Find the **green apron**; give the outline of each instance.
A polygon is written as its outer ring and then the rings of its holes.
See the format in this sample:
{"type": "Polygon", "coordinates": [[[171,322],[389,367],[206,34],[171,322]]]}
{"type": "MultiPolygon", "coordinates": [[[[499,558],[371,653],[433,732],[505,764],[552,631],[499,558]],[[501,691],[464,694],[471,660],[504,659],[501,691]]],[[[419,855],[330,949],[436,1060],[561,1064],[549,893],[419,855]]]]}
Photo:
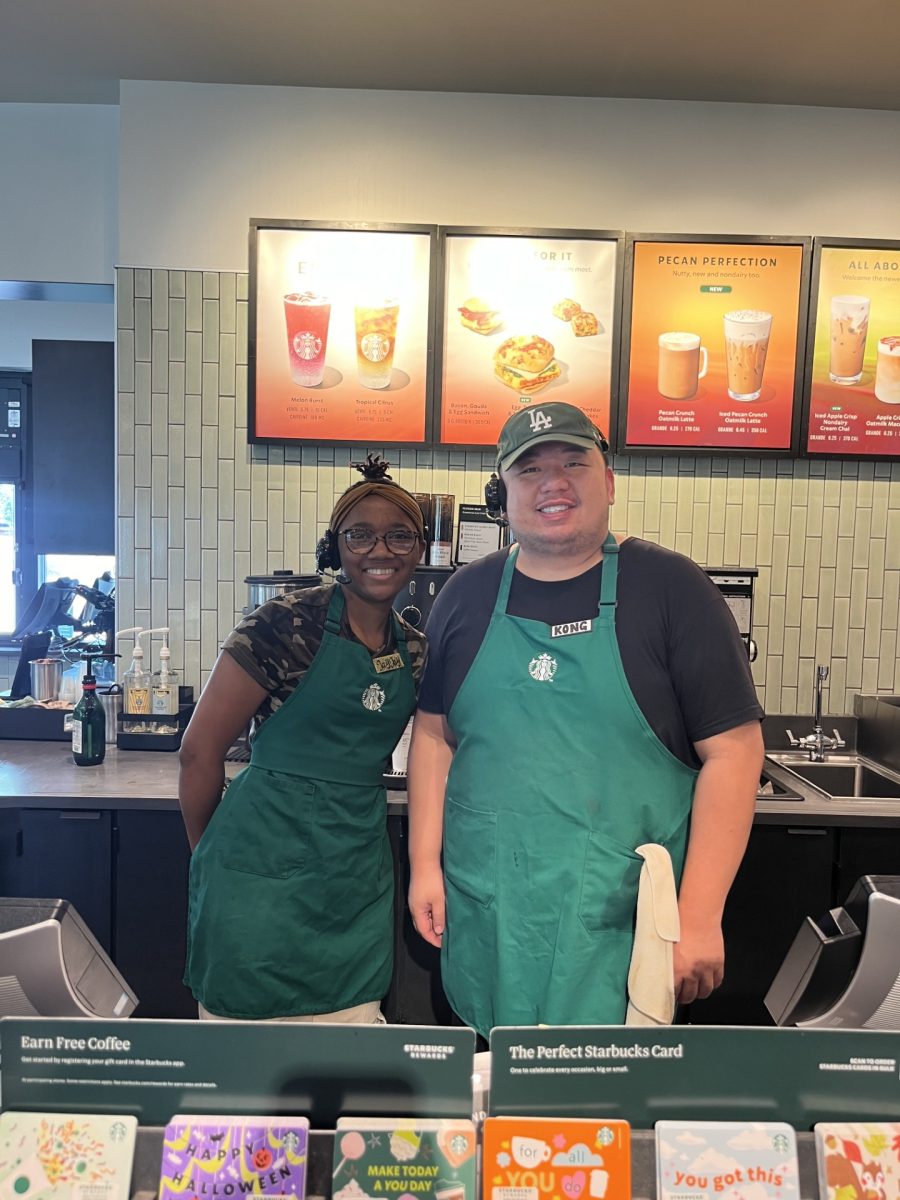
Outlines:
{"type": "Polygon", "coordinates": [[[676,758],[659,740],[639,710],[624,673],[614,631],[618,545],[610,534],[605,544],[597,619],[555,626],[506,614],[506,608],[518,550],[514,546],[506,562],[493,614],[482,644],[448,715],[457,744],[446,788],[443,837],[447,919],[442,948],[442,977],[448,999],[459,1016],[486,1037],[494,1025],[620,1024],[624,1021],[638,882],[643,861],[634,848],[652,841],[668,848],[677,880],[682,872],[696,772],[676,758]]]}
{"type": "Polygon", "coordinates": [[[392,972],[393,867],[387,832],[383,769],[415,706],[415,690],[403,630],[396,616],[391,617],[402,668],[378,674],[366,646],[339,636],[344,599],[337,586],[329,604],[321,647],[292,695],[262,726],[252,745],[251,761],[226,790],[191,858],[186,983],[205,1008],[218,1016],[253,1019],[331,1012],[384,998],[392,972]]]}

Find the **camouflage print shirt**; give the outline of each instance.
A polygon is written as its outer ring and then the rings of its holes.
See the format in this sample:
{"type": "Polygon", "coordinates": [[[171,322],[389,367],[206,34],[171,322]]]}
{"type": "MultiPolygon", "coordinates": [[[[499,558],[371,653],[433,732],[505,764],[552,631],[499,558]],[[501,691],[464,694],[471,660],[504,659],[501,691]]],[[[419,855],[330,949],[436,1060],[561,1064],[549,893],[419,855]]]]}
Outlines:
{"type": "MultiPolygon", "coordinates": [[[[267,693],[254,719],[254,731],[288,699],[309,668],[322,643],[328,607],[335,585],[330,583],[284,594],[263,604],[240,622],[224,642],[223,648],[267,693]]],[[[416,689],[424,668],[426,645],[424,635],[403,621],[416,689]]],[[[342,619],[341,637],[356,641],[347,621],[345,609],[342,619]]],[[[389,649],[394,649],[393,635],[389,649]]]]}

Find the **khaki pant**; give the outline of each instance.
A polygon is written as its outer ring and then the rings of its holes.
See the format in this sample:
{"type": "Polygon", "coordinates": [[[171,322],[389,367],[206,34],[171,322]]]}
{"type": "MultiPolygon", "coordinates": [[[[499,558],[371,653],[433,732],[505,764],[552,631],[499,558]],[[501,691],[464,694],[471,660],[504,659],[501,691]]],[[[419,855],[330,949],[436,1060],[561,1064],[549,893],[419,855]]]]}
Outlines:
{"type": "MultiPolygon", "coordinates": [[[[288,1016],[269,1019],[269,1022],[290,1023],[323,1023],[362,1024],[386,1024],[378,1002],[370,1002],[330,1013],[288,1016]]],[[[198,1003],[199,1018],[203,1020],[226,1021],[231,1019],[211,1013],[198,1003]]]]}

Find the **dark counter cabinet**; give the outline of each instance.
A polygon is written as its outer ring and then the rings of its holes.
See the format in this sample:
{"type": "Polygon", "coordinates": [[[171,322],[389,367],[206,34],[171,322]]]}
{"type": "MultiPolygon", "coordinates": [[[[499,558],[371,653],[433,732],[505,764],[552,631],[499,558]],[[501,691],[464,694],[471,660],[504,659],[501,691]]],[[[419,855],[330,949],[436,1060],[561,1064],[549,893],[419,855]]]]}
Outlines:
{"type": "Polygon", "coordinates": [[[71,902],[104,949],[111,954],[113,941],[112,860],[114,813],[108,809],[99,810],[68,808],[20,808],[1,811],[2,849],[0,856],[0,887],[3,895],[16,897],[65,898],[71,902]]]}
{"type": "Polygon", "coordinates": [[[135,1017],[196,1018],[197,1003],[182,982],[186,950],[186,923],[190,851],[180,811],[117,811],[116,816],[114,871],[114,927],[113,958],[118,968],[140,999],[135,1017]]]}
{"type": "Polygon", "coordinates": [[[900,829],[854,827],[841,830],[835,876],[835,904],[842,905],[847,898],[853,886],[862,875],[900,875],[900,829]]]}
{"type": "Polygon", "coordinates": [[[456,1020],[442,987],[440,971],[440,950],[424,940],[415,929],[407,903],[410,875],[408,844],[408,821],[406,817],[392,816],[388,818],[388,829],[394,866],[395,888],[394,915],[394,971],[390,990],[382,1005],[382,1010],[388,1022],[402,1024],[445,1025],[455,1024],[456,1020]]]}
{"type": "Polygon", "coordinates": [[[723,922],[725,946],[725,975],[723,983],[708,999],[691,1004],[680,1017],[692,1024],[774,1025],[762,1001],[805,917],[826,912],[833,904],[833,875],[839,831],[833,827],[774,825],[756,825],[752,830],[747,850],[726,904],[723,922]]]}
{"type": "MultiPolygon", "coordinates": [[[[0,895],[69,899],[140,998],[137,1017],[195,1018],[197,1006],[182,982],[185,954],[189,850],[180,813],[172,800],[107,799],[106,806],[92,809],[82,800],[43,807],[37,794],[31,807],[21,791],[21,799],[0,807],[0,895]]],[[[800,804],[795,814],[759,814],[725,910],[726,975],[722,987],[707,1000],[688,1006],[680,1018],[695,1024],[773,1024],[762,1001],[805,917],[818,917],[843,902],[856,880],[863,874],[900,874],[900,813],[871,825],[853,821],[856,810],[828,811],[829,821],[800,804]]],[[[388,822],[397,888],[394,915],[395,973],[383,1010],[392,1023],[447,1024],[454,1020],[441,986],[439,953],[416,934],[405,904],[409,878],[407,821],[398,804],[393,806],[388,822]]]]}
{"type": "Polygon", "coordinates": [[[137,1017],[196,1017],[196,1003],[181,982],[184,966],[189,850],[180,813],[173,811],[24,808],[0,810],[0,894],[16,897],[61,898],[69,900],[140,999],[137,1017]]]}

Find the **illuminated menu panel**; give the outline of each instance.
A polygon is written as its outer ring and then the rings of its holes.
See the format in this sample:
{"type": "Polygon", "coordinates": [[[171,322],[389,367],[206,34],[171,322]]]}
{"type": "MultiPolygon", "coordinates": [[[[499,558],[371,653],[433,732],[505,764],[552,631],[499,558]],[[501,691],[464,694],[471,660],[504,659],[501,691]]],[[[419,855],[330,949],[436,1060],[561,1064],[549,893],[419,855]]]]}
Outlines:
{"type": "Polygon", "coordinates": [[[430,281],[437,230],[419,225],[357,228],[310,226],[301,222],[251,222],[249,441],[385,444],[425,444],[430,438],[430,281]]]}
{"type": "Polygon", "coordinates": [[[824,238],[817,242],[813,292],[814,322],[806,374],[804,417],[804,446],[808,454],[871,457],[900,457],[900,243],[845,242],[837,245],[824,238]]]}
{"type": "Polygon", "coordinates": [[[651,240],[635,237],[631,242],[627,351],[623,356],[624,437],[619,440],[625,447],[700,448],[748,452],[789,452],[796,445],[795,426],[805,302],[809,243],[802,239],[784,241],[651,240]]]}
{"type": "Polygon", "coordinates": [[[610,431],[613,366],[617,356],[617,277],[621,262],[621,238],[615,234],[514,235],[466,230],[448,230],[445,245],[445,275],[443,299],[439,439],[444,445],[493,446],[506,418],[526,404],[561,400],[581,407],[607,435],[610,431]]]}

